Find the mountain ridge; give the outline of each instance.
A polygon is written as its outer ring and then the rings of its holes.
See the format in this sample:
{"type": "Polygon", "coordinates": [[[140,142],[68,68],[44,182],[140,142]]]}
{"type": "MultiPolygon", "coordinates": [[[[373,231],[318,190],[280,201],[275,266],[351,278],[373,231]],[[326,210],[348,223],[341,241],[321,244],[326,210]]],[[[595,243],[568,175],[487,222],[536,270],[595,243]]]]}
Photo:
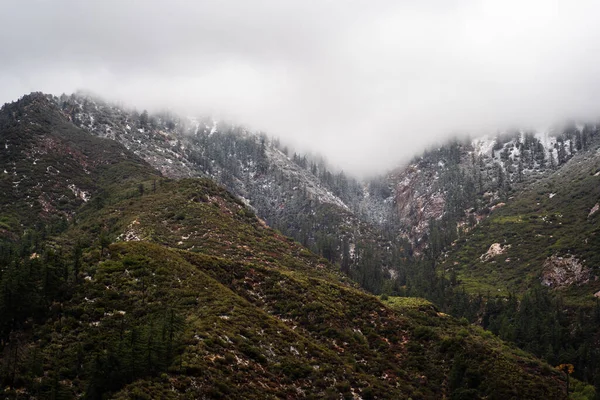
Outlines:
{"type": "MultiPolygon", "coordinates": [[[[260,186],[282,185],[281,178],[273,178],[270,169],[297,183],[286,189],[305,188],[316,201],[333,204],[351,212],[359,220],[373,225],[378,229],[397,231],[420,252],[419,242],[428,234],[428,219],[441,219],[446,211],[448,183],[435,184],[450,168],[457,166],[472,182],[461,182],[466,186],[473,185],[480,194],[472,196],[483,206],[490,207],[521,181],[543,176],[547,171],[560,167],[575,153],[586,148],[597,132],[596,124],[568,123],[541,131],[521,130],[509,130],[471,140],[451,140],[443,146],[427,151],[407,164],[378,177],[361,182],[343,174],[330,172],[325,164],[295,153],[290,157],[286,146],[260,132],[254,132],[207,118],[182,118],[173,113],[141,114],[135,111],[127,111],[98,99],[91,95],[64,95],[56,99],[69,114],[75,123],[94,134],[119,140],[170,177],[188,176],[199,173],[210,176],[240,196],[249,200],[249,204],[266,217],[268,207],[260,206],[265,194],[261,193],[260,186]],[[261,148],[237,156],[235,152],[223,155],[209,154],[210,138],[216,135],[232,135],[256,141],[268,154],[261,155],[261,148]],[[422,203],[425,215],[420,215],[411,208],[411,203],[422,203]],[[263,179],[265,174],[271,176],[251,190],[254,178],[263,179]],[[422,190],[406,195],[407,186],[414,187],[422,185],[422,190]],[[242,163],[237,165],[224,159],[233,157],[242,163]],[[189,139],[205,135],[205,139],[193,141],[189,139]],[[421,170],[427,172],[422,176],[418,176],[421,170]],[[156,136],[161,140],[151,141],[156,136]],[[111,116],[116,111],[117,117],[111,116]]],[[[282,216],[273,215],[265,219],[275,227],[282,216]]],[[[285,193],[270,192],[269,197],[285,199],[285,193]]],[[[464,223],[470,218],[462,214],[458,222],[464,223]]],[[[479,213],[475,216],[480,219],[486,215],[479,213]]],[[[297,233],[290,235],[302,241],[297,233]]],[[[238,140],[229,136],[229,142],[238,140]]],[[[236,148],[245,145],[236,143],[236,148]]],[[[460,204],[466,201],[457,199],[460,204]]]]}
{"type": "MultiPolygon", "coordinates": [[[[40,230],[26,229],[23,238],[0,247],[0,313],[1,352],[0,375],[3,394],[8,397],[119,398],[374,398],[502,398],[508,396],[535,398],[559,398],[564,392],[565,374],[477,328],[438,312],[432,304],[422,300],[390,298],[386,304],[360,288],[326,260],[263,224],[243,202],[209,180],[193,178],[173,180],[159,176],[146,163],[115,144],[137,168],[130,168],[116,175],[101,169],[88,169],[98,186],[90,201],[78,203],[69,225],[44,237],[40,230]]],[[[73,141],[88,140],[87,135],[70,130],[73,141]]],[[[52,136],[53,124],[44,124],[39,133],[52,136]]],[[[24,228],[34,227],[35,221],[23,219],[24,228]]],[[[74,163],[83,177],[85,165],[74,163]]],[[[591,389],[576,385],[578,394],[591,389]]]]}

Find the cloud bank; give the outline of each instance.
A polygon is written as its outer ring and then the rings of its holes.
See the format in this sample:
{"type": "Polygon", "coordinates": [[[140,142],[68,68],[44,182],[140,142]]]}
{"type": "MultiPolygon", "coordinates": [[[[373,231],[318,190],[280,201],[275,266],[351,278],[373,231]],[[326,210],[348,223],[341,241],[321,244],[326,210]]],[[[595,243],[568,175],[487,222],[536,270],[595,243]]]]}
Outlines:
{"type": "Polygon", "coordinates": [[[597,22],[600,6],[597,1],[495,1],[455,0],[407,1],[207,0],[194,2],[185,0],[108,0],[98,1],[54,0],[25,0],[5,5],[0,18],[0,35],[6,39],[0,49],[0,103],[14,100],[27,92],[39,90],[55,94],[86,88],[109,99],[122,101],[142,109],[171,108],[185,114],[209,114],[233,120],[267,132],[303,150],[317,151],[346,172],[362,175],[386,171],[453,133],[468,132],[475,134],[516,125],[539,126],[570,118],[595,118],[600,116],[600,26],[597,22]]]}

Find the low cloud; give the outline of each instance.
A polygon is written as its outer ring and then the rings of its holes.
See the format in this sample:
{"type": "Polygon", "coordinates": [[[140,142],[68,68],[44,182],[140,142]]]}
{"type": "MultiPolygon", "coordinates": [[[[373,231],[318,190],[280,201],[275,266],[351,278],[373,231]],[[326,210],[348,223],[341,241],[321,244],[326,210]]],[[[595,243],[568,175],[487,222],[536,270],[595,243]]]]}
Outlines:
{"type": "Polygon", "coordinates": [[[600,6],[594,1],[502,1],[433,0],[424,2],[394,1],[280,1],[276,0],[170,1],[121,1],[29,0],[6,5],[0,18],[0,34],[7,39],[0,49],[0,101],[7,103],[34,89],[57,94],[83,89],[145,109],[171,108],[186,114],[209,114],[233,120],[275,135],[301,149],[322,153],[335,165],[351,173],[362,175],[382,172],[401,163],[436,142],[458,132],[477,134],[516,125],[541,126],[568,118],[595,118],[600,116],[600,76],[597,72],[600,55],[600,25],[596,22],[600,6]]]}

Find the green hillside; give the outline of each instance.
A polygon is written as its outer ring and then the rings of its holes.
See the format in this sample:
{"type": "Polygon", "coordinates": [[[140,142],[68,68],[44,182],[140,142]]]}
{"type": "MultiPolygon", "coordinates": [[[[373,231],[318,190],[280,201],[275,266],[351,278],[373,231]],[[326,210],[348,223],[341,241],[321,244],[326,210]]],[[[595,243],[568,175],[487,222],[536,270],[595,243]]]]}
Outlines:
{"type": "Polygon", "coordinates": [[[0,206],[2,210],[0,218],[0,239],[19,237],[24,227],[43,226],[52,221],[54,230],[60,228],[84,202],[94,197],[94,201],[102,201],[102,191],[111,191],[116,182],[137,181],[156,178],[161,175],[136,156],[117,143],[93,137],[73,125],[68,118],[41,93],[32,93],[13,103],[4,105],[0,111],[0,206]]]}
{"type": "MultiPolygon", "coordinates": [[[[442,313],[429,303],[421,299],[389,297],[385,301],[365,292],[326,260],[265,225],[243,203],[211,181],[200,179],[169,180],[161,177],[123,147],[100,140],[91,144],[60,113],[45,121],[47,101],[37,95],[26,99],[17,107],[3,109],[5,119],[0,139],[21,135],[23,144],[56,139],[58,130],[69,129],[64,138],[70,149],[87,149],[86,159],[99,160],[95,169],[80,161],[73,163],[60,146],[50,147],[33,163],[23,162],[20,173],[37,178],[41,185],[58,185],[60,191],[47,202],[55,208],[30,206],[31,196],[47,193],[46,186],[27,185],[28,192],[1,192],[5,240],[0,243],[0,394],[5,398],[61,399],[200,398],[262,399],[266,398],[459,399],[548,399],[565,397],[568,376],[531,355],[506,344],[488,332],[442,313]],[[78,197],[67,187],[74,182],[90,192],[90,199],[78,197]],[[35,133],[21,127],[26,116],[38,115],[35,133]],[[50,166],[74,169],[68,174],[44,175],[50,166]],[[63,224],[50,230],[56,215],[63,224]],[[36,165],[48,163],[41,176],[36,165]],[[80,200],[63,202],[69,195],[80,200]]],[[[571,398],[594,398],[594,388],[571,381],[571,398]]],[[[5,154],[16,163],[30,147],[9,145],[5,154]]]]}
{"type": "MultiPolygon", "coordinates": [[[[99,398],[106,395],[117,398],[279,398],[329,398],[352,397],[354,392],[364,398],[503,398],[559,398],[565,389],[562,374],[525,353],[505,345],[490,334],[438,313],[432,305],[424,303],[415,309],[414,300],[392,299],[387,305],[352,285],[326,262],[262,224],[225,191],[206,180],[160,181],[152,191],[112,203],[109,198],[100,210],[90,205],[81,211],[75,225],[40,252],[39,258],[25,257],[22,269],[65,268],[57,277],[62,293],[55,293],[48,310],[17,322],[4,349],[7,356],[2,373],[4,384],[37,397],[55,396],[99,398]],[[49,261],[48,252],[66,251],[76,235],[82,244],[80,267],[74,271],[75,260],[49,261]],[[93,238],[96,226],[104,230],[99,234],[113,236],[122,231],[144,240],[121,241],[105,246],[93,238]]],[[[29,290],[44,299],[44,293],[24,282],[20,294],[25,296],[29,290]]]]}
{"type": "Polygon", "coordinates": [[[600,271],[600,227],[599,223],[600,213],[590,213],[600,199],[600,158],[595,150],[576,156],[558,171],[513,196],[504,206],[494,210],[486,220],[454,244],[440,267],[458,272],[458,278],[470,293],[522,293],[529,288],[539,285],[544,269],[544,263],[550,256],[575,257],[589,272],[588,278],[572,285],[561,285],[560,291],[568,302],[591,304],[593,296],[600,288],[600,282],[596,277],[600,271]],[[502,247],[502,253],[483,260],[482,257],[495,242],[502,247]]]}
{"type": "Polygon", "coordinates": [[[447,278],[447,290],[462,301],[449,300],[448,307],[456,315],[464,315],[500,336],[537,355],[554,365],[567,363],[575,366],[574,375],[598,386],[600,382],[600,346],[600,300],[596,294],[600,293],[599,269],[600,265],[600,230],[598,208],[600,197],[600,159],[597,148],[578,154],[557,171],[516,193],[502,206],[495,209],[488,218],[450,246],[437,267],[439,275],[447,278]],[[462,290],[471,296],[465,300],[462,290]]]}

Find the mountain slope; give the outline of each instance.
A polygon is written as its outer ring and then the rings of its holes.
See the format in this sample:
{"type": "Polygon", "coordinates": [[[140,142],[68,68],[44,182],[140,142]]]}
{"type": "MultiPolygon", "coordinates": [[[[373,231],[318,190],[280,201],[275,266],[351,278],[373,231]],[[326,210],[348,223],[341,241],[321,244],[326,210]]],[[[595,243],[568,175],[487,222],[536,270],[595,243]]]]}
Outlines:
{"type": "MultiPolygon", "coordinates": [[[[175,178],[204,176],[213,179],[241,198],[268,224],[339,265],[365,287],[374,292],[380,292],[384,281],[391,278],[399,261],[398,255],[389,249],[401,247],[392,231],[386,230],[381,219],[364,216],[358,210],[371,210],[362,199],[364,189],[361,184],[341,173],[332,174],[322,162],[316,162],[299,155],[288,156],[288,150],[276,140],[270,139],[263,133],[252,132],[240,127],[207,119],[181,118],[172,113],[141,114],[84,94],[75,94],[53,99],[75,124],[94,135],[115,140],[119,142],[169,177],[175,178]],[[378,260],[376,264],[370,260],[373,253],[378,260]]],[[[386,203],[371,214],[382,215],[381,209],[391,209],[391,205],[386,203]]]]}
{"type": "Polygon", "coordinates": [[[470,140],[454,140],[428,152],[386,175],[360,182],[341,173],[331,173],[324,162],[300,155],[288,156],[287,148],[264,134],[205,118],[182,118],[173,113],[141,114],[84,94],[80,93],[54,99],[75,124],[97,136],[110,138],[118,141],[170,177],[209,176],[246,201],[270,225],[293,237],[334,262],[361,268],[353,252],[344,251],[344,247],[362,245],[375,248],[384,260],[384,272],[397,275],[396,267],[408,254],[403,254],[398,258],[386,251],[386,247],[404,248],[406,241],[418,257],[428,248],[435,253],[455,239],[457,229],[469,229],[486,216],[490,208],[505,201],[518,189],[563,166],[574,154],[586,150],[595,139],[598,131],[595,125],[570,123],[543,130],[514,130],[470,140]],[[326,223],[298,217],[299,211],[309,216],[313,214],[327,215],[326,223]],[[430,224],[435,232],[432,241],[430,224]]]}
{"type": "Polygon", "coordinates": [[[581,296],[589,301],[600,287],[597,283],[598,267],[600,259],[596,249],[600,247],[596,205],[600,199],[599,181],[600,157],[595,148],[573,158],[562,168],[516,194],[506,205],[493,211],[488,219],[461,240],[450,251],[442,267],[450,268],[458,262],[455,268],[465,283],[474,282],[473,290],[500,291],[505,294],[509,291],[519,293],[534,285],[543,284],[552,288],[560,289],[568,298],[581,296]],[[559,257],[570,262],[560,263],[559,257]]]}
{"type": "Polygon", "coordinates": [[[396,220],[398,229],[413,245],[420,254],[426,246],[436,255],[444,245],[448,245],[457,238],[457,233],[468,230],[484,219],[491,210],[500,206],[519,191],[565,165],[574,155],[587,150],[597,139],[598,128],[593,124],[567,125],[541,131],[512,131],[470,140],[455,140],[423,154],[408,165],[391,173],[388,178],[395,201],[395,213],[387,217],[396,220]],[[432,233],[439,238],[431,238],[432,233]]]}
{"type": "Polygon", "coordinates": [[[593,141],[587,150],[579,152],[558,169],[516,192],[500,207],[496,207],[485,220],[453,242],[438,259],[438,286],[443,288],[446,307],[456,315],[464,315],[507,340],[511,341],[556,365],[568,363],[575,366],[575,376],[600,386],[600,369],[596,361],[599,357],[600,287],[598,249],[600,245],[598,224],[600,164],[599,144],[593,141]]]}
{"type": "Polygon", "coordinates": [[[133,154],[115,143],[89,136],[71,124],[46,96],[40,93],[33,93],[16,102],[3,106],[0,112],[0,156],[0,190],[2,194],[2,219],[0,223],[0,236],[9,237],[21,234],[21,225],[32,226],[35,221],[46,222],[50,219],[58,220],[58,225],[65,225],[59,219],[70,219],[76,209],[98,192],[103,181],[125,181],[129,179],[155,179],[159,174],[133,154]]]}
{"type": "Polygon", "coordinates": [[[421,318],[405,316],[402,304],[389,309],[376,298],[352,286],[323,260],[263,226],[225,192],[207,181],[185,181],[159,183],[155,192],[117,202],[92,214],[81,213],[79,224],[64,234],[81,237],[94,224],[108,226],[112,234],[127,235],[131,226],[136,232],[131,241],[114,244],[101,252],[92,248],[85,250],[78,281],[67,296],[57,299],[43,321],[23,326],[16,368],[27,372],[34,353],[44,366],[40,386],[22,377],[29,392],[53,390],[69,396],[84,392],[92,398],[108,391],[123,399],[145,392],[147,397],[166,396],[253,398],[358,395],[365,398],[437,398],[461,393],[471,398],[512,395],[530,398],[557,398],[563,391],[560,374],[525,354],[505,346],[482,331],[462,325],[450,317],[439,315],[430,304],[415,314],[421,318]],[[203,230],[189,242],[195,248],[186,250],[175,249],[181,236],[187,237],[192,227],[203,230]],[[475,347],[479,358],[465,365],[475,347]],[[172,217],[171,204],[182,213],[172,217]],[[30,341],[36,337],[45,338],[40,342],[30,341]],[[195,201],[204,196],[207,202],[195,201]],[[116,209],[121,217],[113,218],[116,209]]]}
{"type": "MultiPolygon", "coordinates": [[[[437,312],[431,304],[417,300],[390,299],[388,305],[357,287],[328,262],[263,224],[242,202],[207,179],[183,179],[175,181],[143,173],[140,179],[125,180],[88,169],[103,201],[90,200],[74,211],[71,224],[61,234],[43,239],[28,230],[22,239],[0,248],[0,378],[4,397],[61,398],[306,398],[560,398],[564,392],[564,374],[474,327],[437,312]]],[[[131,157],[131,162],[146,172],[146,164],[131,157]]],[[[83,163],[77,168],[85,174],[83,163]]]]}

